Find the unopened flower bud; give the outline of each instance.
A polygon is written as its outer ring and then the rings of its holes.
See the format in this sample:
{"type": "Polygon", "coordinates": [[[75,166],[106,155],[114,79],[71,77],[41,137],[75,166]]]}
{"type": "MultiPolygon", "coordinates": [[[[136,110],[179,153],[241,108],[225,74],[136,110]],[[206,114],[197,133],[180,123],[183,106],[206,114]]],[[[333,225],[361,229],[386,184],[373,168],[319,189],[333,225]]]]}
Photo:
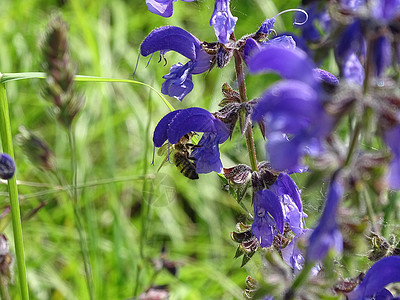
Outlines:
{"type": "Polygon", "coordinates": [[[237,227],[238,232],[231,232],[231,237],[234,242],[240,243],[235,254],[234,258],[238,258],[243,255],[241,267],[243,267],[251,258],[254,254],[259,248],[260,246],[256,237],[253,236],[251,232],[251,226],[242,223],[238,223],[236,227],[237,227]]]}
{"type": "Polygon", "coordinates": [[[250,167],[246,165],[242,164],[237,165],[231,168],[225,168],[223,169],[225,177],[231,182],[235,184],[243,184],[247,183],[250,179],[250,178],[252,171],[250,167]]]}
{"type": "Polygon", "coordinates": [[[221,102],[219,105],[220,106],[225,106],[225,104],[234,102],[239,103],[241,102],[240,98],[240,94],[236,91],[232,89],[232,88],[228,83],[224,83],[222,87],[222,93],[223,93],[225,97],[221,102]]]}
{"type": "Polygon", "coordinates": [[[13,160],[9,155],[5,153],[1,153],[0,156],[0,178],[8,180],[12,178],[14,176],[15,170],[15,164],[13,160]]]}

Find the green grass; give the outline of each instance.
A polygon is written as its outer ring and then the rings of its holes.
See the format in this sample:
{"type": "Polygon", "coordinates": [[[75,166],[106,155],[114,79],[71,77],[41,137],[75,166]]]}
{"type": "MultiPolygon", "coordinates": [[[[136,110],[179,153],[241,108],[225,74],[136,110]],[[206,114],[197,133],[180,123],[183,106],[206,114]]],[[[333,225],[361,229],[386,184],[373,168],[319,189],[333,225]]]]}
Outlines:
{"type": "MultiPolygon", "coordinates": [[[[152,134],[157,123],[169,110],[157,93],[146,87],[131,83],[111,82],[79,82],[75,85],[85,94],[86,103],[75,124],[78,170],[78,208],[84,220],[96,299],[130,299],[153,285],[168,284],[172,299],[241,299],[247,275],[258,273],[260,258],[255,256],[244,268],[240,268],[241,260],[233,260],[237,245],[229,237],[238,221],[251,222],[243,208],[222,188],[223,184],[216,174],[201,175],[199,181],[192,181],[182,176],[174,166],[168,164],[157,172],[163,157],[155,157],[155,166],[151,165],[153,149],[152,134]],[[157,275],[152,260],[159,258],[164,244],[167,251],[167,259],[177,263],[179,270],[176,278],[163,269],[157,275]]],[[[43,72],[40,44],[51,16],[59,13],[69,25],[69,39],[71,56],[79,74],[131,80],[141,41],[154,28],[165,25],[181,26],[203,40],[211,42],[215,40],[213,29],[208,24],[214,5],[213,0],[201,0],[190,3],[175,2],[173,18],[165,19],[148,12],[144,0],[83,1],[77,0],[3,0],[0,11],[0,73],[43,72]]],[[[37,165],[33,165],[14,140],[21,213],[24,217],[45,201],[45,206],[23,224],[24,243],[30,299],[89,299],[72,204],[65,183],[61,185],[56,175],[44,171],[37,165]]],[[[72,175],[68,135],[55,119],[49,102],[44,100],[41,91],[44,81],[40,79],[29,79],[6,83],[10,112],[12,134],[17,135],[19,126],[24,126],[44,139],[54,152],[59,173],[69,181],[72,175]]],[[[166,97],[175,108],[199,106],[215,112],[222,97],[220,89],[225,81],[235,87],[234,67],[232,62],[225,69],[194,76],[194,89],[182,102],[166,97]]],[[[273,17],[278,11],[299,6],[300,1],[232,0],[232,13],[239,18],[236,29],[236,36],[254,32],[266,17],[273,17]]],[[[168,53],[166,67],[155,56],[146,69],[148,58],[141,57],[135,79],[151,86],[160,92],[163,77],[174,63],[185,61],[179,54],[168,53]]],[[[235,132],[233,140],[221,146],[223,165],[229,167],[239,163],[249,163],[245,142],[239,140],[239,133],[235,132]]],[[[310,216],[308,224],[313,224],[318,218],[324,197],[320,185],[314,189],[303,191],[304,209],[310,216]]],[[[256,97],[277,77],[272,75],[247,78],[247,92],[250,98],[256,97]]],[[[11,220],[9,215],[0,220],[0,228],[7,236],[14,254],[11,220]]],[[[278,17],[276,25],[278,31],[292,30],[292,14],[278,17]]],[[[257,156],[260,161],[265,157],[265,147],[258,131],[256,135],[257,156]]],[[[9,202],[6,185],[0,183],[0,208],[5,208],[9,202]]],[[[16,283],[10,286],[11,299],[19,299],[18,278],[14,276],[16,283]]],[[[302,188],[307,182],[307,175],[299,174],[294,177],[302,188]]],[[[251,212],[250,196],[244,202],[251,212]]],[[[357,264],[355,270],[361,269],[357,264]]]]}
{"type": "MultiPolygon", "coordinates": [[[[199,181],[192,182],[185,178],[172,166],[167,166],[157,173],[161,158],[156,157],[155,167],[150,165],[152,158],[152,132],[157,122],[169,110],[156,94],[147,88],[125,83],[95,83],[81,82],[76,85],[85,94],[86,104],[75,125],[78,159],[79,208],[83,216],[93,274],[96,299],[126,299],[134,296],[136,282],[138,293],[146,290],[150,284],[169,284],[173,299],[240,299],[247,272],[245,268],[240,268],[240,261],[233,260],[236,245],[231,241],[229,235],[237,221],[246,219],[243,209],[223,190],[216,174],[203,175],[199,181]],[[177,278],[162,270],[151,283],[154,271],[151,260],[158,257],[165,243],[169,259],[180,265],[177,278]],[[142,225],[148,228],[141,240],[142,225]]],[[[69,25],[69,38],[71,55],[79,74],[129,79],[134,69],[141,41],[155,27],[169,24],[183,27],[204,40],[215,41],[213,30],[207,24],[213,8],[213,1],[200,1],[193,3],[176,2],[173,18],[166,19],[150,14],[144,1],[88,1],[70,0],[61,5],[62,1],[38,0],[5,0],[0,11],[0,72],[5,73],[42,71],[40,44],[52,14],[61,14],[69,25]]],[[[23,222],[24,243],[29,287],[31,299],[88,299],[88,295],[72,206],[65,186],[61,188],[57,179],[30,162],[19,146],[15,145],[21,209],[22,217],[43,203],[47,203],[31,218],[23,222]]],[[[37,79],[6,83],[13,135],[17,135],[19,126],[24,126],[44,139],[55,153],[59,173],[69,179],[71,175],[68,136],[52,116],[50,104],[44,100],[41,94],[42,81],[37,79]]],[[[221,97],[220,88],[223,82],[234,82],[233,70],[231,65],[223,71],[215,70],[208,74],[194,77],[195,89],[182,103],[170,98],[171,103],[177,108],[195,106],[215,110],[221,97]]],[[[157,63],[157,57],[145,68],[148,59],[141,57],[136,79],[161,90],[162,76],[168,72],[170,66],[183,58],[169,52],[167,67],[157,63]]],[[[238,1],[233,1],[233,13],[239,17],[238,35],[254,31],[266,16],[262,12],[238,1]],[[254,12],[258,22],[254,24],[254,12]]],[[[238,155],[222,157],[227,164],[232,164],[245,153],[245,148],[234,146],[238,155]]],[[[12,246],[13,238],[9,216],[0,221],[12,246]]],[[[0,184],[0,206],[5,207],[8,202],[5,185],[0,184]]],[[[19,299],[18,281],[9,288],[13,299],[19,299]]],[[[258,8],[258,2],[252,2],[254,8],[258,8]]]]}

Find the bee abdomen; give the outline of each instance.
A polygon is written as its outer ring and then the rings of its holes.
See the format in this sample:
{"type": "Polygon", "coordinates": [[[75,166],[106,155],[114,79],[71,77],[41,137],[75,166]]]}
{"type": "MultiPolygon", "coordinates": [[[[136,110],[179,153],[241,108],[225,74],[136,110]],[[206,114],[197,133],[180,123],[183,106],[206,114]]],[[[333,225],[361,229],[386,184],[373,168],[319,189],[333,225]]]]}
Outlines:
{"type": "Polygon", "coordinates": [[[174,161],[176,166],[184,176],[190,179],[194,180],[199,178],[198,174],[196,170],[196,165],[189,160],[189,159],[185,153],[180,152],[176,152],[174,156],[174,161]]]}

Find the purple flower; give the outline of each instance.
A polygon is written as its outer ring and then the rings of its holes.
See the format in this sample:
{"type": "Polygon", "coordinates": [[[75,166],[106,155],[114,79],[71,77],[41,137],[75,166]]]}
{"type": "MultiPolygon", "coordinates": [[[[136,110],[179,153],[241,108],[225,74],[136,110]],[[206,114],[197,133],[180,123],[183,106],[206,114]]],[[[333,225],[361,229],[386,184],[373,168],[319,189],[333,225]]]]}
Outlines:
{"type": "Polygon", "coordinates": [[[0,156],[0,178],[3,179],[7,180],[11,179],[14,175],[15,171],[15,164],[13,160],[9,155],[5,153],[1,153],[0,156]]]}
{"type": "MultiPolygon", "coordinates": [[[[336,56],[339,63],[343,64],[348,61],[350,56],[355,54],[364,60],[366,51],[366,40],[365,35],[372,30],[376,30],[379,35],[371,39],[371,50],[375,76],[380,77],[390,65],[392,57],[392,49],[390,40],[392,39],[390,25],[391,21],[400,15],[400,0],[382,0],[380,1],[373,1],[369,11],[369,15],[364,13],[360,14],[351,24],[344,29],[343,33],[339,39],[336,49],[336,56]]],[[[355,10],[364,4],[364,1],[346,1],[350,9],[355,10]]]]}
{"type": "Polygon", "coordinates": [[[349,56],[348,57],[344,64],[343,69],[343,78],[345,78],[347,82],[356,84],[362,86],[365,77],[364,68],[363,68],[359,59],[356,54],[355,55],[354,53],[349,56]]]}
{"type": "Polygon", "coordinates": [[[141,55],[146,56],[160,50],[164,54],[168,51],[175,51],[188,58],[192,60],[196,60],[198,52],[201,49],[200,42],[195,36],[184,30],[178,27],[172,26],[165,26],[158,28],[154,29],[145,39],[142,43],[140,49],[141,55]]]}
{"type": "MultiPolygon", "coordinates": [[[[305,259],[302,252],[298,247],[298,243],[305,243],[301,240],[307,240],[310,235],[312,231],[311,229],[304,229],[302,233],[296,235],[293,239],[286,247],[281,250],[282,258],[288,265],[292,267],[294,274],[298,274],[302,270],[305,263],[305,259]]],[[[312,276],[317,275],[321,269],[320,265],[316,264],[311,271],[312,276]]]]}
{"type": "Polygon", "coordinates": [[[350,55],[355,54],[359,56],[365,56],[365,41],[362,34],[361,21],[357,19],[355,21],[344,29],[342,34],[339,39],[337,46],[335,50],[336,52],[336,56],[339,61],[346,61],[350,55]]]}
{"type": "Polygon", "coordinates": [[[302,234],[304,230],[303,227],[303,218],[308,216],[303,213],[302,205],[300,196],[300,192],[295,183],[287,174],[281,172],[274,184],[270,186],[269,190],[262,190],[255,193],[253,201],[254,207],[254,219],[252,227],[252,232],[259,242],[262,247],[269,247],[272,245],[273,239],[278,232],[283,233],[284,224],[287,223],[292,231],[296,234],[302,234]]]}
{"type": "Polygon", "coordinates": [[[356,300],[379,299],[394,299],[392,294],[387,290],[385,288],[386,285],[396,282],[400,282],[400,256],[390,256],[382,259],[375,263],[370,269],[365,276],[363,280],[359,286],[358,286],[351,292],[346,295],[348,300],[356,300]]]}
{"type": "Polygon", "coordinates": [[[249,39],[246,39],[245,45],[243,49],[243,52],[242,57],[247,65],[250,59],[253,55],[261,50],[261,46],[260,45],[257,41],[252,38],[247,38],[249,39]]]}
{"type": "Polygon", "coordinates": [[[223,122],[216,118],[209,112],[204,109],[196,107],[172,111],[162,118],[155,128],[153,139],[154,147],[160,147],[168,140],[170,144],[175,144],[186,134],[192,132],[204,132],[203,136],[199,143],[199,147],[192,153],[195,159],[196,167],[198,173],[207,173],[212,171],[221,172],[222,168],[222,164],[220,158],[218,145],[226,141],[229,136],[229,130],[223,122]]]}
{"type": "Polygon", "coordinates": [[[269,247],[272,245],[274,237],[278,232],[283,233],[284,227],[284,217],[281,202],[276,194],[269,190],[262,190],[255,193],[253,200],[254,210],[254,218],[252,226],[251,231],[258,241],[261,247],[269,247]]]}
{"type": "Polygon", "coordinates": [[[252,56],[253,56],[262,49],[264,48],[273,47],[271,46],[281,47],[291,49],[295,49],[296,47],[296,43],[293,38],[294,37],[290,36],[282,35],[270,40],[265,41],[261,42],[260,43],[255,40],[251,38],[246,39],[246,40],[242,55],[245,62],[247,64],[252,56]]]}
{"type": "Polygon", "coordinates": [[[308,18],[307,14],[304,10],[300,9],[289,9],[279,13],[275,16],[273,18],[267,19],[263,22],[258,31],[251,37],[246,38],[245,44],[242,55],[247,65],[250,57],[264,48],[272,47],[272,46],[285,48],[292,49],[296,48],[296,43],[294,39],[291,35],[292,34],[276,36],[276,33],[273,28],[277,17],[283,13],[295,11],[296,12],[300,12],[305,15],[305,19],[301,23],[296,21],[294,24],[297,25],[301,25],[307,22],[308,18]],[[275,32],[275,37],[270,39],[266,38],[271,32],[275,32]]]}
{"type": "MultiPolygon", "coordinates": [[[[150,12],[159,15],[163,17],[171,17],[173,13],[173,2],[175,2],[178,0],[146,0],[146,3],[150,12]]],[[[193,0],[181,0],[185,2],[191,2],[195,0],[193,0]]]]}
{"type": "Polygon", "coordinates": [[[235,25],[238,18],[233,16],[230,11],[229,4],[230,6],[230,0],[215,0],[215,6],[214,11],[210,20],[210,26],[214,26],[214,30],[219,42],[225,44],[229,42],[229,37],[234,31],[235,25]]]}
{"type": "Polygon", "coordinates": [[[192,153],[196,163],[196,168],[198,173],[209,173],[213,171],[219,173],[220,173],[223,167],[220,158],[219,149],[218,145],[226,140],[221,141],[221,136],[224,140],[225,135],[220,136],[217,133],[207,132],[203,134],[203,135],[198,144],[201,147],[197,147],[192,153]]]}
{"type": "Polygon", "coordinates": [[[292,241],[284,248],[281,251],[283,260],[290,266],[293,268],[295,274],[296,274],[303,268],[305,260],[301,251],[297,246],[297,242],[300,235],[296,235],[292,241]]]}
{"type": "MultiPolygon", "coordinates": [[[[325,32],[329,31],[331,26],[331,20],[327,9],[324,5],[321,10],[321,6],[318,5],[318,3],[311,3],[308,7],[304,8],[308,15],[308,21],[300,26],[298,26],[302,32],[302,36],[305,40],[313,42],[317,42],[321,40],[322,36],[321,35],[321,28],[325,32]]],[[[296,18],[298,14],[295,14],[296,18]]]]}
{"type": "Polygon", "coordinates": [[[170,73],[162,77],[167,80],[162,84],[162,92],[181,101],[193,88],[192,77],[193,74],[199,74],[209,70],[211,65],[212,56],[206,53],[202,48],[198,39],[188,32],[178,27],[170,26],[165,26],[153,30],[145,39],[142,43],[140,50],[142,56],[147,56],[159,50],[161,55],[163,55],[169,51],[176,51],[190,60],[184,65],[180,63],[171,66],[170,73]]]}
{"type": "Polygon", "coordinates": [[[265,48],[274,46],[279,47],[290,49],[295,49],[296,47],[296,43],[292,36],[286,35],[281,35],[283,36],[278,36],[274,38],[260,43],[261,46],[265,48]]]}
{"type": "Polygon", "coordinates": [[[333,85],[337,85],[339,84],[339,80],[332,74],[327,71],[322,69],[317,68],[313,70],[314,74],[315,77],[324,84],[333,85]]]}
{"type": "Polygon", "coordinates": [[[300,22],[296,21],[292,24],[300,26],[306,23],[308,19],[308,14],[302,9],[297,9],[299,8],[295,9],[288,9],[278,13],[278,14],[271,18],[264,21],[257,32],[258,33],[263,33],[267,35],[267,36],[273,31],[273,27],[275,23],[277,17],[287,12],[298,12],[304,14],[305,18],[300,22]]]}
{"type": "Polygon", "coordinates": [[[269,189],[276,194],[279,198],[283,207],[284,222],[288,224],[291,230],[296,234],[302,234],[304,229],[303,222],[303,218],[308,216],[303,212],[302,204],[300,196],[300,192],[295,182],[291,178],[288,174],[284,173],[280,173],[277,180],[275,182],[269,189]]]}
{"type": "Polygon", "coordinates": [[[372,54],[375,67],[375,73],[378,78],[389,66],[390,66],[392,58],[392,48],[390,40],[386,37],[384,36],[380,36],[382,37],[377,38],[373,45],[372,54]]]}
{"type": "Polygon", "coordinates": [[[262,50],[252,57],[249,62],[249,68],[251,73],[268,72],[276,72],[285,79],[271,86],[261,97],[252,115],[253,120],[258,122],[262,121],[265,125],[265,134],[268,139],[267,150],[272,167],[277,170],[295,172],[303,167],[299,161],[304,154],[315,155],[322,151],[322,141],[330,132],[333,126],[333,120],[325,111],[323,107],[324,94],[321,82],[326,81],[332,84],[337,84],[337,79],[331,74],[322,70],[315,70],[315,66],[303,51],[296,49],[290,49],[273,46],[262,50]]]}
{"type": "Polygon", "coordinates": [[[298,249],[297,244],[298,239],[308,230],[304,228],[303,219],[308,216],[304,213],[300,196],[300,191],[295,183],[287,173],[280,173],[276,182],[269,188],[273,193],[278,196],[282,206],[282,210],[284,218],[284,223],[287,223],[292,232],[296,234],[294,238],[286,247],[281,250],[282,256],[285,262],[292,267],[295,273],[301,270],[304,264],[304,258],[302,252],[298,249]]]}
{"type": "Polygon", "coordinates": [[[161,92],[166,95],[173,97],[181,101],[186,95],[192,91],[193,87],[192,76],[192,72],[194,64],[193,61],[190,61],[184,65],[180,63],[174,64],[171,68],[168,74],[162,77],[167,80],[162,84],[161,92]]]}
{"type": "Polygon", "coordinates": [[[341,0],[340,5],[341,3],[342,8],[353,11],[359,8],[363,5],[365,4],[365,0],[341,0]]]}
{"type": "Polygon", "coordinates": [[[338,205],[344,193],[344,187],[336,180],[337,174],[333,179],[330,185],[324,210],[317,226],[312,233],[309,240],[309,243],[306,255],[306,260],[310,262],[323,260],[330,250],[334,248],[337,252],[341,252],[343,247],[343,240],[336,221],[336,213],[338,205]]]}
{"type": "Polygon", "coordinates": [[[378,1],[373,1],[372,3],[372,7],[371,11],[372,17],[380,23],[385,24],[387,24],[392,20],[399,15],[400,11],[400,1],[398,0],[382,0],[378,1]]]}
{"type": "Polygon", "coordinates": [[[389,168],[388,179],[389,187],[393,189],[400,190],[400,149],[399,145],[400,137],[400,125],[397,125],[384,133],[384,139],[387,145],[388,145],[392,152],[393,157],[389,168]]]}
{"type": "Polygon", "coordinates": [[[298,49],[289,49],[281,47],[274,46],[263,49],[254,55],[249,64],[250,72],[254,74],[259,73],[273,72],[277,73],[282,77],[286,79],[291,79],[300,81],[309,85],[314,86],[318,84],[313,74],[314,64],[307,56],[304,52],[298,49]]]}
{"type": "Polygon", "coordinates": [[[276,38],[277,38],[284,35],[292,37],[296,45],[296,48],[300,48],[299,49],[304,51],[309,57],[313,58],[314,53],[311,50],[308,46],[306,40],[303,38],[302,37],[290,32],[285,32],[278,34],[276,38]]]}

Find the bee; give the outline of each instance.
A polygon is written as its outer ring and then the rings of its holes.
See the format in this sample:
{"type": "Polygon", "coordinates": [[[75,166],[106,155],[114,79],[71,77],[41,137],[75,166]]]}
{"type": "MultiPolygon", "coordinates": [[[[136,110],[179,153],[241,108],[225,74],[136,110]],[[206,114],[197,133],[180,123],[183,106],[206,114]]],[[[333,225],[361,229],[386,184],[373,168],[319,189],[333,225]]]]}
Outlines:
{"type": "Polygon", "coordinates": [[[172,161],[181,173],[186,177],[190,179],[194,180],[199,178],[198,174],[196,170],[195,158],[190,156],[194,148],[201,147],[190,143],[192,136],[196,134],[192,132],[191,133],[185,134],[177,143],[172,145],[168,143],[164,144],[158,151],[158,155],[164,155],[168,150],[168,154],[160,166],[159,169],[169,160],[169,157],[172,157],[172,161]]]}
{"type": "Polygon", "coordinates": [[[190,160],[193,159],[189,157],[187,152],[185,151],[176,151],[173,157],[175,165],[180,171],[183,175],[190,179],[194,180],[199,178],[198,174],[196,170],[196,164],[190,160]]]}

